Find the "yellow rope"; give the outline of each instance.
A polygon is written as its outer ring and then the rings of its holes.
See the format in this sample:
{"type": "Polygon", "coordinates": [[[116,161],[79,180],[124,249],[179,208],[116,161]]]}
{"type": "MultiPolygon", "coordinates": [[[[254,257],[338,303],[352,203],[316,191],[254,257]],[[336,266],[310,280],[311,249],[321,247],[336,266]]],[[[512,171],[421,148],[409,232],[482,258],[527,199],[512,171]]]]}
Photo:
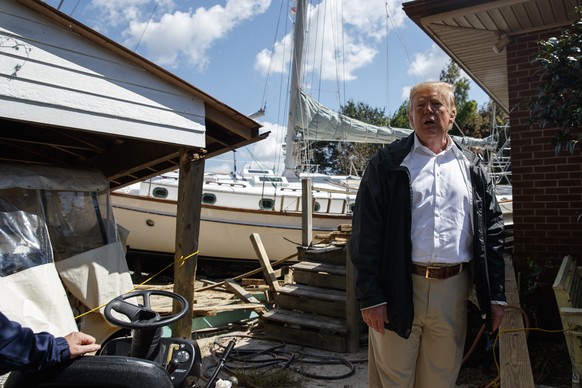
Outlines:
{"type": "Polygon", "coordinates": [[[533,330],[549,333],[553,333],[566,332],[567,330],[562,329],[550,330],[538,328],[519,328],[517,329],[499,329],[494,341],[493,348],[493,357],[497,371],[497,376],[495,380],[491,382],[488,386],[494,388],[499,387],[498,381],[500,378],[500,366],[497,359],[495,349],[500,335],[505,334],[524,331],[524,332],[529,331],[535,331],[533,330]]]}
{"type": "MultiPolygon", "coordinates": [[[[183,266],[186,260],[198,254],[199,252],[198,250],[185,257],[183,255],[178,259],[162,269],[138,285],[139,286],[145,285],[147,283],[175,264],[177,264],[179,268],[183,266]]],[[[76,320],[82,317],[98,310],[106,306],[108,304],[106,303],[103,304],[74,317],[75,321],[76,320]]],[[[134,291],[137,287],[133,287],[132,289],[126,292],[127,293],[134,291]]]]}

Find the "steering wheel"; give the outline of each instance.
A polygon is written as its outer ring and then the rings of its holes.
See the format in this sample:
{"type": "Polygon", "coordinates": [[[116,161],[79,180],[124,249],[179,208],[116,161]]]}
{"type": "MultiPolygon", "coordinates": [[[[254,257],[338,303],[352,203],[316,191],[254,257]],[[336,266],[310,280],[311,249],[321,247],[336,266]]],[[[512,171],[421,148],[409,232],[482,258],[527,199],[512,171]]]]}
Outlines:
{"type": "Polygon", "coordinates": [[[134,330],[153,329],[168,325],[175,322],[185,316],[189,309],[189,304],[186,299],[182,296],[172,292],[161,290],[138,290],[117,297],[109,302],[106,306],[104,312],[105,318],[111,323],[118,326],[134,330]],[[181,303],[181,309],[178,313],[163,317],[151,308],[151,295],[156,295],[168,297],[181,303]],[[136,305],[125,301],[140,296],[143,300],[143,305],[136,305]],[[129,318],[130,322],[119,319],[112,315],[112,310],[129,318]]]}

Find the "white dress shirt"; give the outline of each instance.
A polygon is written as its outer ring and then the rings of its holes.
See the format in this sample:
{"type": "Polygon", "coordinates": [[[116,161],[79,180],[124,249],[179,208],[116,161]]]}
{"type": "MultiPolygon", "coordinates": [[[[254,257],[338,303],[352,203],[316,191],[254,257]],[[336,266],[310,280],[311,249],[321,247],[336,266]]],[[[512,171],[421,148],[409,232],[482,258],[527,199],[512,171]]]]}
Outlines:
{"type": "Polygon", "coordinates": [[[462,262],[469,262],[472,258],[472,239],[473,233],[472,216],[472,188],[469,175],[469,161],[453,143],[449,136],[447,148],[437,155],[427,147],[422,145],[415,134],[414,147],[401,164],[409,169],[412,185],[412,226],[411,230],[412,248],[412,261],[419,264],[456,264],[462,262]]]}

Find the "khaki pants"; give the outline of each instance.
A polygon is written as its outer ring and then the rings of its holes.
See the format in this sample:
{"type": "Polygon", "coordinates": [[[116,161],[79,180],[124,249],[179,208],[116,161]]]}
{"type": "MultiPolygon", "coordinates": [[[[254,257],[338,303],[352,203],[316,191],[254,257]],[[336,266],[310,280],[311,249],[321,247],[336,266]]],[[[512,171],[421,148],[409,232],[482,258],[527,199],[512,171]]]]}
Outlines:
{"type": "Polygon", "coordinates": [[[470,271],[465,269],[462,273],[444,280],[429,279],[413,274],[413,287],[414,318],[411,336],[407,340],[388,330],[382,335],[370,329],[369,334],[368,368],[369,386],[373,388],[413,388],[447,388],[454,387],[462,361],[467,325],[467,303],[470,287],[470,271]]]}

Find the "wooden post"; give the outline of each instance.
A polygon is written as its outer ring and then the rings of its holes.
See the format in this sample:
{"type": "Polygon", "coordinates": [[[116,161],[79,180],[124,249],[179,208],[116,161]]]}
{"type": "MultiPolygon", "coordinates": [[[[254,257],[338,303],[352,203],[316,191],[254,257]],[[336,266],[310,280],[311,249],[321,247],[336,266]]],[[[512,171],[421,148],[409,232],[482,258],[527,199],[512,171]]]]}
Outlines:
{"type": "MultiPolygon", "coordinates": [[[[201,202],[205,162],[204,158],[200,158],[194,149],[182,149],[180,153],[179,180],[176,226],[176,243],[174,273],[174,292],[183,296],[192,304],[194,300],[194,290],[198,255],[193,253],[198,251],[201,210],[201,202]],[[188,258],[182,262],[180,258],[188,258]]],[[[192,312],[172,325],[172,336],[192,339],[192,312]]],[[[173,313],[178,311],[178,305],[174,302],[173,313]]]]}
{"type": "Polygon", "coordinates": [[[356,299],[355,288],[355,270],[351,261],[348,249],[345,249],[346,265],[346,323],[348,330],[346,341],[347,352],[354,353],[358,351],[363,324],[363,320],[360,311],[359,304],[356,299]]]}
{"type": "Polygon", "coordinates": [[[309,178],[303,178],[302,181],[302,246],[307,247],[311,246],[312,242],[312,231],[313,227],[312,222],[313,198],[312,191],[312,180],[309,178]]]}
{"type": "MultiPolygon", "coordinates": [[[[501,387],[507,387],[534,388],[534,382],[524,326],[523,317],[518,309],[506,308],[503,320],[500,327],[499,347],[500,369],[500,377],[501,387]]],[[[506,293],[507,302],[511,306],[520,306],[519,294],[511,256],[505,253],[504,257],[505,261],[506,293]]]]}
{"type": "Polygon", "coordinates": [[[276,276],[271,265],[270,260],[263,245],[259,233],[252,233],[250,236],[251,241],[262,267],[265,279],[269,285],[276,299],[276,293],[280,291],[280,286],[276,278],[276,276]]]}

